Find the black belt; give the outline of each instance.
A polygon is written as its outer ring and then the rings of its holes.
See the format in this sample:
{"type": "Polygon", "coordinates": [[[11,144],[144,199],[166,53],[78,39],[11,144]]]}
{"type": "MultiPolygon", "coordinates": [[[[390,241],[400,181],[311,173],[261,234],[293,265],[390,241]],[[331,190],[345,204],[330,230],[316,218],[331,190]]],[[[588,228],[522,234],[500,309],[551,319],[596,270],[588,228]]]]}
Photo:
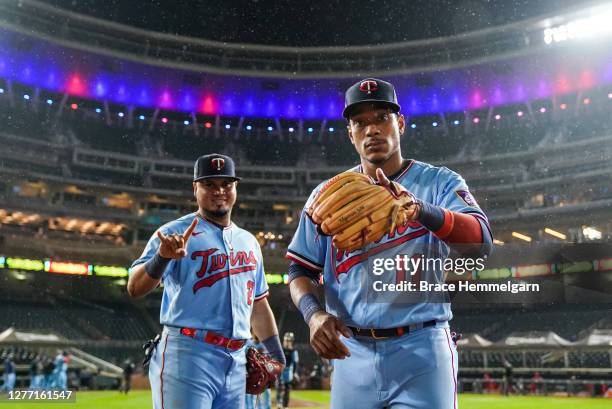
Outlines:
{"type": "Polygon", "coordinates": [[[429,327],[435,326],[437,322],[436,320],[429,321],[417,324],[414,324],[402,327],[381,329],[368,329],[352,327],[348,327],[353,333],[354,335],[358,336],[369,337],[375,339],[383,339],[405,335],[413,331],[424,328],[429,327]]]}

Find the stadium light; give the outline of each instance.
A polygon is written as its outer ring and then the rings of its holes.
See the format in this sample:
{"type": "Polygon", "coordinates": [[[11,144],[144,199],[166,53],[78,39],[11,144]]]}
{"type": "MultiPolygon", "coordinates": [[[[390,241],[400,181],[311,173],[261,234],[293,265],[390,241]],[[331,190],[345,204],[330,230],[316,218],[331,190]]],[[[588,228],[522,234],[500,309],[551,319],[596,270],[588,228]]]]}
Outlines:
{"type": "Polygon", "coordinates": [[[189,121],[188,120],[184,120],[183,122],[185,126],[189,125],[189,121]]]}
{"type": "Polygon", "coordinates": [[[546,28],[543,33],[544,37],[544,42],[548,45],[575,39],[593,37],[599,37],[612,33],[612,27],[609,23],[612,19],[612,10],[603,11],[600,9],[592,9],[591,12],[592,15],[588,17],[574,20],[567,23],[552,27],[546,28]]]}
{"type": "Polygon", "coordinates": [[[31,97],[27,94],[24,94],[23,97],[25,100],[29,100],[30,98],[31,97]]]}
{"type": "Polygon", "coordinates": [[[55,261],[51,261],[47,260],[44,264],[45,270],[46,272],[62,274],[79,275],[89,275],[89,265],[85,263],[61,262],[55,261]]]}
{"type": "Polygon", "coordinates": [[[512,231],[512,236],[516,238],[527,242],[531,242],[532,240],[533,239],[529,236],[516,232],[512,231]]]}
{"type": "Polygon", "coordinates": [[[499,120],[501,119],[501,115],[500,114],[496,114],[494,118],[496,119],[494,120],[499,120]]]}
{"type": "Polygon", "coordinates": [[[416,129],[417,125],[414,123],[412,123],[411,126],[412,129],[416,129]]]}
{"type": "Polygon", "coordinates": [[[460,123],[460,121],[458,120],[454,120],[453,123],[455,125],[459,125],[460,123]]]}
{"type": "Polygon", "coordinates": [[[432,124],[433,127],[437,127],[438,126],[438,122],[434,121],[432,124]]]}
{"type": "Polygon", "coordinates": [[[306,130],[310,133],[311,133],[315,130],[311,127],[310,127],[306,130]]]}
{"type": "Polygon", "coordinates": [[[289,127],[288,130],[291,134],[292,133],[294,132],[294,128],[293,127],[289,127]]]}
{"type": "Polygon", "coordinates": [[[583,104],[585,105],[589,105],[591,101],[590,98],[586,97],[588,98],[584,98],[583,100],[583,104]]]}
{"type": "Polygon", "coordinates": [[[74,110],[78,109],[78,104],[74,103],[73,102],[70,106],[70,108],[74,110]]]}
{"type": "Polygon", "coordinates": [[[111,266],[93,265],[93,271],[95,275],[99,276],[120,277],[124,277],[128,276],[128,269],[124,267],[115,266],[111,266]]]}
{"type": "Polygon", "coordinates": [[[0,88],[0,94],[3,94],[5,92],[4,88],[0,88]]]}
{"type": "Polygon", "coordinates": [[[518,111],[517,114],[518,117],[522,117],[524,115],[523,111],[518,111]]]}
{"type": "Polygon", "coordinates": [[[612,91],[611,93],[608,93],[607,97],[608,95],[608,99],[612,99],[612,91]]]}
{"type": "Polygon", "coordinates": [[[212,128],[212,123],[210,122],[205,122],[205,125],[204,123],[205,128],[209,129],[212,128]]]}
{"type": "Polygon", "coordinates": [[[589,240],[600,240],[602,237],[602,232],[592,227],[588,226],[583,226],[582,230],[583,236],[589,240]]]}
{"type": "Polygon", "coordinates": [[[563,110],[567,109],[567,104],[563,103],[561,104],[560,105],[560,109],[563,110]]]}
{"type": "Polygon", "coordinates": [[[247,125],[246,128],[246,130],[250,131],[251,129],[252,131],[252,126],[251,125],[247,125]]]}
{"type": "Polygon", "coordinates": [[[167,124],[168,122],[168,118],[166,117],[162,117],[161,120],[162,123],[167,124]]]}
{"type": "Polygon", "coordinates": [[[547,111],[545,107],[541,107],[539,110],[540,113],[546,113],[546,111],[547,111]]]}
{"type": "Polygon", "coordinates": [[[566,235],[555,230],[549,228],[545,228],[544,231],[546,233],[562,240],[566,240],[567,236],[566,235]]]}
{"type": "Polygon", "coordinates": [[[6,258],[6,266],[10,269],[24,270],[33,271],[44,271],[44,265],[41,260],[26,259],[18,258],[6,258]]]}
{"type": "Polygon", "coordinates": [[[270,133],[271,132],[273,131],[273,127],[272,126],[268,126],[267,129],[270,133]]]}
{"type": "Polygon", "coordinates": [[[144,115],[140,115],[139,118],[139,120],[144,120],[145,118],[145,116],[144,115]]]}
{"type": "Polygon", "coordinates": [[[332,127],[329,127],[328,131],[329,129],[329,132],[333,132],[336,130],[332,127]]]}
{"type": "Polygon", "coordinates": [[[232,127],[228,124],[226,124],[225,127],[225,129],[229,129],[232,127]]]}
{"type": "Polygon", "coordinates": [[[53,103],[54,102],[50,99],[47,99],[46,102],[48,105],[52,105],[53,103]]]}
{"type": "Polygon", "coordinates": [[[480,118],[478,117],[474,117],[473,119],[473,123],[476,124],[478,124],[480,122],[480,118]]]}
{"type": "Polygon", "coordinates": [[[96,108],[95,111],[97,113],[101,113],[102,112],[101,108],[96,108]]]}
{"type": "Polygon", "coordinates": [[[119,112],[118,115],[119,117],[123,118],[124,117],[124,113],[123,112],[119,112]]]}

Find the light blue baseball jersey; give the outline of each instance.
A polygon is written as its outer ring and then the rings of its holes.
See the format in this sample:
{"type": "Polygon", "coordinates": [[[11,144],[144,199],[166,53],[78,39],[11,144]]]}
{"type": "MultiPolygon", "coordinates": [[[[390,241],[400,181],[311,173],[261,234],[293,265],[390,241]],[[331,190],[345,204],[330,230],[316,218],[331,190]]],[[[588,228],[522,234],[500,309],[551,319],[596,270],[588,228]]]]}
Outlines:
{"type": "MultiPolygon", "coordinates": [[[[263,259],[259,244],[253,235],[233,224],[224,228],[192,213],[164,225],[160,229],[163,234],[183,234],[195,217],[199,217],[199,222],[187,243],[185,257],[170,261],[162,277],[164,286],[160,314],[160,323],[171,327],[184,327],[209,330],[233,339],[248,339],[250,335],[250,319],[254,302],[268,296],[268,287],[265,277],[263,259]]],[[[154,256],[160,246],[160,241],[155,232],[150,239],[140,258],[133,262],[132,267],[145,262],[154,256]]]]}
{"type": "MultiPolygon", "coordinates": [[[[331,237],[318,234],[315,225],[304,210],[301,215],[299,226],[288,248],[287,258],[312,270],[323,273],[327,311],[343,320],[347,325],[363,328],[392,328],[435,320],[448,321],[453,318],[449,302],[421,302],[411,303],[386,301],[373,290],[373,281],[378,280],[388,284],[411,280],[410,272],[396,270],[379,276],[372,275],[372,263],[375,258],[390,259],[400,255],[445,258],[449,253],[449,246],[417,222],[409,222],[396,228],[377,242],[351,252],[338,252],[331,242],[331,237]]],[[[419,199],[452,211],[472,214],[488,224],[486,217],[469,191],[467,184],[461,176],[445,167],[436,167],[419,161],[411,160],[403,172],[394,179],[419,199]]],[[[427,271],[429,282],[443,282],[443,270],[427,271]]],[[[308,207],[325,182],[322,182],[311,194],[304,209],[308,207]]],[[[360,172],[361,166],[349,170],[360,172]]]]}

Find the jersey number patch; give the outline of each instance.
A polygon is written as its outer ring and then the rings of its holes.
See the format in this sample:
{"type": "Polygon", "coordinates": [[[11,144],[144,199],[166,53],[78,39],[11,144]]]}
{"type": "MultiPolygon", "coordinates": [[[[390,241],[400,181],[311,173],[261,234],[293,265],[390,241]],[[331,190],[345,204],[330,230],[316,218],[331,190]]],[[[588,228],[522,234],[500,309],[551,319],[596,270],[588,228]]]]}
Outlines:
{"type": "Polygon", "coordinates": [[[254,281],[250,280],[247,283],[247,303],[248,305],[252,305],[253,301],[254,283],[255,285],[254,281]]]}

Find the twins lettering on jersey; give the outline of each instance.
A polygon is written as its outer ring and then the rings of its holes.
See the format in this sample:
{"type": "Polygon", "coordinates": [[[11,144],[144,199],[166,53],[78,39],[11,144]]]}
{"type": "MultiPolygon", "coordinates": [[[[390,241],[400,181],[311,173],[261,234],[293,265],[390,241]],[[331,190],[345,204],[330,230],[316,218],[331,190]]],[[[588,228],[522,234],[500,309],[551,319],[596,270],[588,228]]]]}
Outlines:
{"type": "Polygon", "coordinates": [[[218,281],[233,275],[257,270],[257,259],[253,251],[248,252],[244,251],[230,252],[229,255],[222,253],[215,254],[220,250],[217,248],[211,248],[203,251],[194,251],[191,255],[191,260],[201,259],[201,265],[199,270],[197,271],[196,276],[201,279],[196,282],[193,287],[194,294],[200,289],[204,287],[211,287],[218,281]]]}
{"type": "Polygon", "coordinates": [[[373,256],[387,250],[404,244],[411,240],[418,238],[428,233],[428,230],[422,227],[419,223],[410,221],[398,226],[393,230],[378,241],[374,243],[375,245],[366,251],[358,250],[350,252],[344,251],[336,252],[334,269],[336,280],[339,281],[340,274],[346,273],[355,266],[373,256]]]}

